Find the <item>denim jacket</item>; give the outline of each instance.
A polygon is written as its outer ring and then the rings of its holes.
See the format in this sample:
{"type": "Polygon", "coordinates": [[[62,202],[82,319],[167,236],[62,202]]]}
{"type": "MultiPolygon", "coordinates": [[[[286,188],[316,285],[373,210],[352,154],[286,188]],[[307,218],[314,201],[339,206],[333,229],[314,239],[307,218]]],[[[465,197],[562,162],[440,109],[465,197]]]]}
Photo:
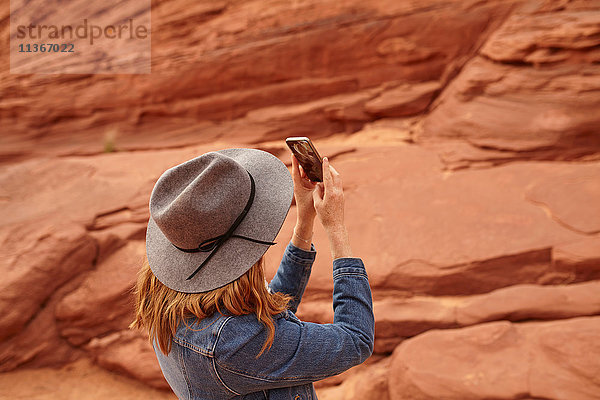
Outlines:
{"type": "Polygon", "coordinates": [[[335,375],[363,362],[372,354],[374,339],[374,321],[371,292],[365,268],[360,258],[338,258],[333,261],[333,296],[334,322],[330,324],[319,324],[300,321],[295,314],[308,281],[316,253],[313,244],[310,251],[301,250],[290,242],[286,248],[280,265],[268,288],[273,292],[281,292],[294,296],[287,311],[274,316],[275,335],[272,347],[257,358],[267,336],[267,329],[259,322],[254,314],[238,316],[215,314],[200,321],[190,319],[180,324],[174,337],[171,351],[166,357],[154,343],[154,349],[164,376],[179,399],[295,399],[317,399],[312,382],[335,375]]]}

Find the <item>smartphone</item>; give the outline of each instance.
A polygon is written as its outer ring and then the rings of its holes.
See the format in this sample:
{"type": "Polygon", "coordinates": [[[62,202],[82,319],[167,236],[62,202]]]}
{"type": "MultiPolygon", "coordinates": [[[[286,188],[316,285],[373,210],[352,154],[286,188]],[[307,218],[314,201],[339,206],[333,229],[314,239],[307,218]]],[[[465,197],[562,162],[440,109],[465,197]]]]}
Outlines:
{"type": "Polygon", "coordinates": [[[323,182],[322,158],[308,137],[290,137],[286,139],[286,143],[295,156],[302,167],[307,177],[314,182],[323,182]]]}

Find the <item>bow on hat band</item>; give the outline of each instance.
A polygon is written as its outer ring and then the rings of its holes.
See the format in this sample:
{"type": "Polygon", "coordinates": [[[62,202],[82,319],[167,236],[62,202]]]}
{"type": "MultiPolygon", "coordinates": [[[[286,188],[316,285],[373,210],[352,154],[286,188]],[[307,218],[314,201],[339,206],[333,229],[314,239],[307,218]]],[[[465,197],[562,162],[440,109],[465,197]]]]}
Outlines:
{"type": "Polygon", "coordinates": [[[226,233],[213,238],[208,239],[202,242],[197,248],[189,249],[183,249],[173,244],[173,246],[181,251],[189,253],[204,252],[211,252],[208,256],[186,280],[191,280],[212,257],[217,251],[229,238],[234,237],[250,241],[261,244],[270,245],[277,244],[273,242],[259,240],[239,235],[233,233],[241,223],[249,211],[255,196],[255,182],[249,171],[247,171],[251,182],[251,192],[248,200],[246,206],[226,233]]]}

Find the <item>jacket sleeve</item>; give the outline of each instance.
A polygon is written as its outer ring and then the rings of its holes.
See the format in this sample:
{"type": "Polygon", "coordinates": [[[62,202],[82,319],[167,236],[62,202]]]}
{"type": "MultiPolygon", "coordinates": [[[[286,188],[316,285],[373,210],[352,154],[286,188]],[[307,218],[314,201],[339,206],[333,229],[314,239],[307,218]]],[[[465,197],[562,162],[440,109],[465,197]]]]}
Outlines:
{"type": "Polygon", "coordinates": [[[281,292],[293,296],[289,304],[289,308],[291,312],[295,313],[299,305],[309,279],[311,271],[316,255],[316,251],[313,244],[311,244],[311,250],[307,251],[294,246],[290,241],[285,250],[279,267],[274,277],[269,285],[271,292],[281,292]]]}
{"type": "Polygon", "coordinates": [[[372,353],[374,340],[374,320],[371,292],[366,271],[360,258],[340,258],[333,261],[333,271],[334,289],[333,296],[334,320],[333,324],[321,324],[302,322],[291,311],[276,320],[275,336],[272,347],[257,359],[256,356],[262,347],[267,336],[267,330],[251,315],[241,318],[231,318],[222,328],[215,345],[214,360],[215,372],[223,384],[232,391],[240,394],[280,387],[292,386],[316,381],[342,372],[365,361],[372,353]],[[254,318],[255,324],[249,322],[254,318]]]}

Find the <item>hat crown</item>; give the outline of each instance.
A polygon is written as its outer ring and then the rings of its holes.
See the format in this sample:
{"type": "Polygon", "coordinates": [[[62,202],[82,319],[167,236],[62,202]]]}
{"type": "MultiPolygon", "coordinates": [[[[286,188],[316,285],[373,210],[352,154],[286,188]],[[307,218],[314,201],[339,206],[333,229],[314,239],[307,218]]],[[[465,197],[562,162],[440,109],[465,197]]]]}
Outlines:
{"type": "Polygon", "coordinates": [[[251,187],[250,178],[246,169],[235,160],[220,153],[210,152],[171,168],[162,174],[155,185],[151,195],[149,207],[151,216],[167,239],[176,246],[186,249],[197,248],[203,241],[224,234],[230,227],[244,208],[250,195],[251,187]]]}

